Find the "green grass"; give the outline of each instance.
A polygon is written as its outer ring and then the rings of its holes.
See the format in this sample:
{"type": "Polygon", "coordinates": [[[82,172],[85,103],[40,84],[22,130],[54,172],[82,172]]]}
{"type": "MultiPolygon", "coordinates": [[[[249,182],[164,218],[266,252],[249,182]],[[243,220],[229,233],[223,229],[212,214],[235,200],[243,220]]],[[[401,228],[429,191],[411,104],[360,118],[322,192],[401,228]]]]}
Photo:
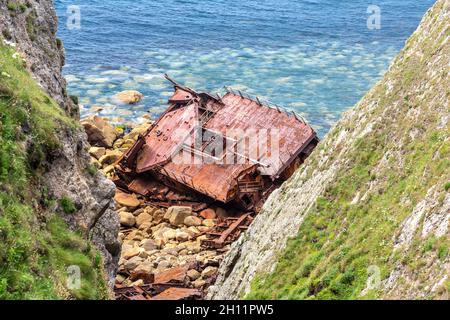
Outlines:
{"type": "Polygon", "coordinates": [[[92,176],[96,176],[94,175],[98,172],[98,168],[93,164],[89,164],[86,169],[86,171],[92,176]]]}
{"type": "Polygon", "coordinates": [[[65,214],[72,214],[76,212],[77,210],[77,209],[73,200],[70,198],[66,196],[65,196],[60,200],[60,204],[65,214]]]}
{"type": "Polygon", "coordinates": [[[7,6],[8,10],[12,12],[25,12],[27,8],[28,8],[26,4],[20,3],[16,1],[8,1],[7,6]]]}
{"type": "MultiPolygon", "coordinates": [[[[57,132],[60,128],[77,129],[77,124],[66,115],[57,104],[44,93],[27,72],[22,61],[13,57],[15,50],[0,43],[0,242],[0,299],[90,299],[107,298],[108,294],[103,273],[101,260],[97,251],[78,232],[70,231],[65,223],[56,212],[56,201],[51,197],[41,178],[53,154],[59,147],[57,132]],[[68,276],[67,267],[77,265],[81,271],[81,287],[71,289],[66,286],[68,276]]],[[[73,202],[63,199],[61,204],[64,211],[72,212],[74,208],[73,202]]]]}
{"type": "Polygon", "coordinates": [[[450,189],[450,182],[446,182],[448,183],[445,183],[444,188],[444,189],[447,193],[450,189]]]}

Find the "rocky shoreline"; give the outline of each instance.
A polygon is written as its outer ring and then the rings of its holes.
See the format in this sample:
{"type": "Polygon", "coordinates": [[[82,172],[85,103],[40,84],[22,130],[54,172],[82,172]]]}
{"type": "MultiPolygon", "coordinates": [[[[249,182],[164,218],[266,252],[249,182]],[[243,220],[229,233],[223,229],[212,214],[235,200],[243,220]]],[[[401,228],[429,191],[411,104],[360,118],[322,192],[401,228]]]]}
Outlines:
{"type": "MultiPolygon", "coordinates": [[[[182,271],[181,285],[186,288],[194,288],[203,292],[214,283],[217,273],[218,267],[223,259],[224,252],[228,250],[228,246],[218,250],[203,247],[201,243],[202,239],[207,239],[205,233],[209,231],[216,225],[218,216],[226,216],[226,211],[219,207],[209,207],[197,212],[188,206],[181,206],[161,207],[147,203],[145,199],[137,194],[129,193],[116,189],[115,199],[116,203],[116,210],[120,220],[120,229],[119,238],[122,248],[116,280],[116,287],[133,287],[146,285],[161,277],[170,276],[170,273],[182,271]]],[[[111,180],[115,178],[115,164],[126,150],[134,144],[140,134],[144,133],[152,123],[148,123],[132,126],[113,126],[104,118],[97,116],[94,116],[81,120],[91,146],[89,150],[91,157],[90,171],[95,174],[97,170],[111,180]]]]}

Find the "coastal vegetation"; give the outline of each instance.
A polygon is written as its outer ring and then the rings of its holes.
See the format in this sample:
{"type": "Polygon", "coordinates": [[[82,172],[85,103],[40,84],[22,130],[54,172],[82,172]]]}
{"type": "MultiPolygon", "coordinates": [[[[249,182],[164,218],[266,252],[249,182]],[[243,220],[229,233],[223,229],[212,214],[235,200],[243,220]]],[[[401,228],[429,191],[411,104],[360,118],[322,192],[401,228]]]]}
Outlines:
{"type": "Polygon", "coordinates": [[[0,235],[2,245],[0,249],[0,299],[91,299],[108,298],[108,293],[102,268],[102,260],[97,250],[75,230],[70,230],[58,211],[57,202],[61,203],[64,213],[72,213],[77,209],[69,198],[57,199],[49,194],[41,176],[57,153],[60,146],[57,134],[58,130],[74,130],[78,125],[74,120],[66,116],[62,110],[38,85],[28,72],[20,54],[0,39],[0,235]],[[69,266],[77,266],[81,272],[81,285],[70,290],[66,285],[71,275],[67,272],[69,266]]]}

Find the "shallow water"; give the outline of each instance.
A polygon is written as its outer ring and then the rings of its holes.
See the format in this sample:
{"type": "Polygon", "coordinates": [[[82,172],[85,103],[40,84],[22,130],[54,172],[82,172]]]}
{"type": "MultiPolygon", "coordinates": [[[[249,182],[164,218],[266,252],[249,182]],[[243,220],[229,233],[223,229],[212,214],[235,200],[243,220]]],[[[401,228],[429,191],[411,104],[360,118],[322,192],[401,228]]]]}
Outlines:
{"type": "Polygon", "coordinates": [[[415,29],[425,11],[433,4],[431,0],[407,0],[375,1],[381,10],[381,30],[367,29],[367,8],[373,2],[364,0],[326,1],[311,0],[295,1],[280,0],[249,1],[237,0],[221,1],[217,0],[201,1],[166,0],[162,1],[101,0],[56,0],[56,8],[60,19],[59,36],[64,40],[67,56],[64,72],[69,83],[69,92],[80,97],[82,117],[91,114],[93,106],[104,106],[100,114],[116,121],[144,121],[143,116],[149,112],[154,119],[166,106],[166,101],[172,90],[171,84],[162,77],[166,72],[178,81],[196,89],[222,92],[225,85],[247,92],[303,114],[322,137],[337,120],[342,112],[356,103],[382,75],[395,55],[403,47],[404,42],[415,29]],[[133,106],[118,106],[112,99],[113,94],[127,89],[140,90],[145,96],[142,102],[133,106]],[[81,29],[70,29],[67,25],[69,5],[79,5],[81,12],[81,29]]]}

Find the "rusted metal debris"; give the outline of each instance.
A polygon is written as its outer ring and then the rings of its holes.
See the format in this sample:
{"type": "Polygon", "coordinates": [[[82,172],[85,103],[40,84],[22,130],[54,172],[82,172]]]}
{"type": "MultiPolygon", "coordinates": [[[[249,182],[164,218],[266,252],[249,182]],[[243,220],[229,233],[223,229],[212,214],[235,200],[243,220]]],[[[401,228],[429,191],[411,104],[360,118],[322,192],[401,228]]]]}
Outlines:
{"type": "Polygon", "coordinates": [[[318,142],[318,137],[312,127],[302,118],[294,113],[282,111],[278,106],[274,106],[240,92],[227,88],[227,93],[223,96],[215,96],[180,85],[167,76],[174,86],[174,94],[169,100],[169,107],[119,160],[116,172],[119,178],[115,180],[117,186],[139,194],[154,202],[166,202],[170,203],[186,201],[209,203],[214,201],[232,205],[247,210],[255,209],[257,204],[266,198],[272,189],[287,179],[312,151],[318,142]],[[238,130],[245,132],[265,132],[267,137],[258,142],[257,147],[249,141],[247,136],[231,135],[238,130]],[[272,149],[275,145],[277,149],[276,155],[272,154],[272,149]],[[197,143],[199,136],[201,143],[197,143]]]}
{"type": "Polygon", "coordinates": [[[132,273],[130,276],[133,280],[144,279],[144,285],[140,286],[126,287],[121,287],[120,285],[116,285],[114,291],[117,300],[175,300],[198,299],[202,298],[202,294],[200,290],[185,287],[186,283],[187,271],[191,268],[198,268],[198,265],[186,265],[169,269],[156,275],[145,273],[132,273]]]}
{"type": "Polygon", "coordinates": [[[195,289],[183,288],[172,287],[168,289],[167,289],[159,294],[151,298],[150,300],[196,300],[202,298],[202,294],[199,290],[195,289]]]}
{"type": "Polygon", "coordinates": [[[253,219],[250,213],[246,213],[239,217],[231,217],[227,218],[223,221],[216,225],[211,231],[206,233],[208,238],[201,240],[201,244],[206,247],[214,249],[220,249],[238,239],[240,235],[243,231],[247,230],[253,219]]]}
{"type": "Polygon", "coordinates": [[[187,266],[181,266],[169,269],[160,273],[156,275],[154,280],[156,284],[173,283],[171,284],[176,283],[182,284],[185,282],[189,266],[185,265],[187,266]]]}
{"type": "MultiPolygon", "coordinates": [[[[167,208],[174,205],[190,206],[195,213],[212,206],[230,209],[235,215],[219,216],[216,226],[195,236],[207,236],[200,241],[203,247],[223,251],[247,229],[271,192],[292,175],[318,144],[318,138],[312,127],[299,115],[284,111],[278,107],[229,88],[224,96],[197,92],[166,77],[174,86],[174,93],[168,102],[170,106],[123,155],[116,165],[114,182],[119,190],[139,194],[148,205],[167,208]],[[257,142],[258,154],[254,157],[251,150],[254,146],[249,138],[230,135],[229,130],[254,131],[267,131],[267,140],[257,142]],[[271,148],[276,144],[279,153],[274,157],[271,148]],[[194,143],[199,134],[201,138],[201,145],[194,143]],[[222,147],[217,151],[214,147],[217,142],[222,147]],[[273,132],[279,135],[275,138],[271,136],[273,132]]],[[[185,266],[170,269],[156,275],[141,273],[127,274],[132,281],[142,280],[145,285],[132,287],[115,286],[116,298],[120,300],[155,300],[202,299],[202,291],[188,287],[186,279],[189,268],[200,270],[198,266],[185,266]]],[[[213,277],[208,279],[206,287],[214,281],[213,277]]]]}
{"type": "Polygon", "coordinates": [[[123,287],[116,285],[114,289],[115,295],[116,300],[197,300],[202,298],[202,292],[196,289],[186,288],[179,286],[178,287],[171,284],[148,284],[148,285],[128,287],[123,287]]]}

